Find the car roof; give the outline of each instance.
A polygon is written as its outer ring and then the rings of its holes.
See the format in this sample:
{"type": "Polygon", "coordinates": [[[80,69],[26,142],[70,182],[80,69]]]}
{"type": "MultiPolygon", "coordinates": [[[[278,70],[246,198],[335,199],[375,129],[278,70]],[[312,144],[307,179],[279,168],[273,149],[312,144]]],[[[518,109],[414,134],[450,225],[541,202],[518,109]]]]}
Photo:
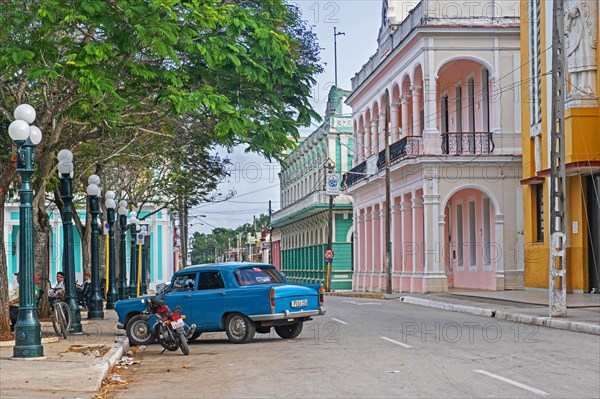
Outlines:
{"type": "Polygon", "coordinates": [[[235,269],[243,267],[261,266],[262,267],[274,267],[273,265],[265,263],[253,262],[221,262],[217,263],[211,263],[195,265],[188,266],[182,270],[187,272],[194,271],[199,271],[207,268],[230,269],[235,269]]]}

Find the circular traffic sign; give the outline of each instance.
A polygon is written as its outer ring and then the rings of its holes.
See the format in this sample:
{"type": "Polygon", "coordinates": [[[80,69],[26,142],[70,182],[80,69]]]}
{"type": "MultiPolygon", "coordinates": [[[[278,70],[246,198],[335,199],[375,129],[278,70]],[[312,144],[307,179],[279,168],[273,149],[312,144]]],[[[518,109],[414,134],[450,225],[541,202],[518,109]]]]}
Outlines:
{"type": "Polygon", "coordinates": [[[330,249],[327,249],[324,251],[324,255],[325,259],[332,260],[334,257],[334,251],[330,249]]]}

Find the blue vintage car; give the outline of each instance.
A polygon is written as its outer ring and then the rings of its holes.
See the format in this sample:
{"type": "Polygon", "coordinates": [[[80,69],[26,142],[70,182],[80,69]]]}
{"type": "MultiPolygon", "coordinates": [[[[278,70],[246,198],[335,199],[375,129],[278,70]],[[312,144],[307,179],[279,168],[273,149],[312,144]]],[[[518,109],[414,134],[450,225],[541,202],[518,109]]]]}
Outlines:
{"type": "MultiPolygon", "coordinates": [[[[256,333],[269,333],[272,326],[281,338],[295,338],[302,332],[303,324],[314,316],[326,314],[323,306],[324,290],[321,284],[308,284],[298,285],[290,284],[282,274],[272,265],[259,263],[216,263],[188,267],[175,273],[170,283],[159,293],[166,301],[167,306],[172,309],[176,306],[180,306],[188,324],[196,324],[196,330],[189,340],[196,339],[203,332],[212,332],[225,331],[230,342],[235,343],[245,343],[251,341],[256,333]]],[[[154,341],[150,326],[154,324],[154,319],[148,320],[141,314],[145,306],[140,298],[132,298],[118,301],[114,306],[119,318],[119,328],[124,328],[132,345],[145,345],[154,341]]]]}

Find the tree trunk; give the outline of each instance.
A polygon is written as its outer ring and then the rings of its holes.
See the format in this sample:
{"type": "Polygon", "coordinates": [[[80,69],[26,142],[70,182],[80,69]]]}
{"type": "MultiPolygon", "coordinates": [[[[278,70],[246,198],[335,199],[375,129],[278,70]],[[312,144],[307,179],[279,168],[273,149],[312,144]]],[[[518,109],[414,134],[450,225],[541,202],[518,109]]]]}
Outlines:
{"type": "Polygon", "coordinates": [[[13,170],[5,171],[0,179],[0,337],[10,334],[10,325],[8,299],[8,276],[9,278],[7,259],[5,248],[4,235],[4,212],[6,195],[10,182],[14,179],[16,172],[13,167],[13,170]]]}
{"type": "MultiPolygon", "coordinates": [[[[47,293],[49,289],[48,283],[50,279],[49,259],[50,247],[49,243],[50,239],[50,220],[47,214],[45,200],[45,196],[36,196],[33,207],[34,213],[35,265],[35,272],[40,278],[40,288],[43,293],[47,293]]],[[[50,308],[47,299],[47,295],[43,295],[40,302],[39,314],[41,318],[49,317],[50,313],[50,308]]],[[[63,259],[62,256],[58,259],[63,259]]]]}
{"type": "MultiPolygon", "coordinates": [[[[33,202],[33,206],[35,258],[35,273],[40,276],[40,288],[44,293],[48,292],[49,288],[48,284],[50,280],[50,256],[50,231],[51,227],[46,204],[47,183],[56,164],[53,151],[44,151],[51,142],[46,142],[44,148],[36,145],[36,173],[32,182],[34,194],[33,202]]],[[[40,318],[50,317],[50,307],[47,300],[47,295],[42,295],[38,311],[40,318]]],[[[58,258],[62,260],[62,251],[58,258]]],[[[57,238],[56,242],[60,242],[57,238]]]]}

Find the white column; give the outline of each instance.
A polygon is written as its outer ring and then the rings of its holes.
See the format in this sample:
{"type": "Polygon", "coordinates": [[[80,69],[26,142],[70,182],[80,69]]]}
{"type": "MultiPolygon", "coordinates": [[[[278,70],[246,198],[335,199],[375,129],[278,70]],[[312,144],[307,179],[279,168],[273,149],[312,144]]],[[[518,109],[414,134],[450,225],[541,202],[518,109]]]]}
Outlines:
{"type": "Polygon", "coordinates": [[[438,183],[436,176],[428,175],[426,171],[426,177],[424,191],[424,203],[423,201],[424,210],[424,273],[436,273],[440,271],[439,247],[444,244],[439,242],[439,206],[438,183]]]}
{"type": "Polygon", "coordinates": [[[412,236],[413,250],[411,270],[412,275],[411,278],[410,288],[410,292],[415,292],[415,277],[416,267],[418,260],[419,252],[422,250],[421,245],[417,236],[417,229],[416,227],[419,222],[417,208],[422,206],[422,198],[416,198],[416,193],[413,191],[411,194],[411,205],[412,227],[412,236]]]}
{"type": "Polygon", "coordinates": [[[402,245],[402,214],[400,205],[393,205],[391,212],[392,217],[391,222],[392,248],[392,273],[396,273],[402,269],[402,253],[401,249],[402,245]]]}
{"type": "Polygon", "coordinates": [[[364,129],[359,128],[357,136],[357,140],[355,144],[355,156],[356,164],[358,164],[362,162],[365,158],[365,152],[364,133],[364,129]]]}
{"type": "Polygon", "coordinates": [[[393,103],[390,107],[390,115],[391,121],[390,126],[391,132],[390,136],[391,138],[391,142],[393,143],[399,140],[399,126],[398,121],[399,107],[397,103],[393,103]]]}
{"type": "Polygon", "coordinates": [[[369,211],[367,206],[365,209],[365,225],[364,229],[365,231],[363,243],[364,247],[364,255],[365,262],[363,270],[363,281],[362,286],[364,292],[367,288],[367,276],[368,272],[372,267],[373,263],[372,254],[372,247],[369,246],[369,241],[372,240],[372,211],[369,211]]]}
{"type": "MultiPolygon", "coordinates": [[[[413,135],[418,136],[423,136],[423,126],[420,126],[420,111],[419,107],[420,103],[419,94],[419,89],[415,88],[415,89],[411,90],[412,97],[412,117],[413,135]]],[[[427,120],[427,116],[425,116],[425,120],[427,120]]]]}
{"type": "Polygon", "coordinates": [[[379,150],[379,138],[380,140],[378,129],[379,131],[379,122],[377,118],[376,118],[372,120],[371,128],[372,142],[371,148],[372,146],[372,154],[378,154],[379,150]]]}
{"type": "Polygon", "coordinates": [[[386,111],[382,110],[380,113],[379,126],[378,130],[379,134],[379,151],[381,151],[385,150],[386,130],[385,132],[386,126],[386,111]]]}
{"type": "Polygon", "coordinates": [[[495,233],[494,240],[496,244],[497,249],[496,250],[498,253],[496,257],[496,271],[497,277],[500,276],[504,277],[504,261],[503,252],[505,251],[504,242],[504,215],[495,214],[495,233]]]}
{"type": "Polygon", "coordinates": [[[402,128],[402,132],[401,136],[404,137],[410,134],[411,134],[410,129],[411,124],[412,122],[410,118],[409,117],[409,103],[407,99],[403,98],[401,101],[401,116],[402,128]]]}

